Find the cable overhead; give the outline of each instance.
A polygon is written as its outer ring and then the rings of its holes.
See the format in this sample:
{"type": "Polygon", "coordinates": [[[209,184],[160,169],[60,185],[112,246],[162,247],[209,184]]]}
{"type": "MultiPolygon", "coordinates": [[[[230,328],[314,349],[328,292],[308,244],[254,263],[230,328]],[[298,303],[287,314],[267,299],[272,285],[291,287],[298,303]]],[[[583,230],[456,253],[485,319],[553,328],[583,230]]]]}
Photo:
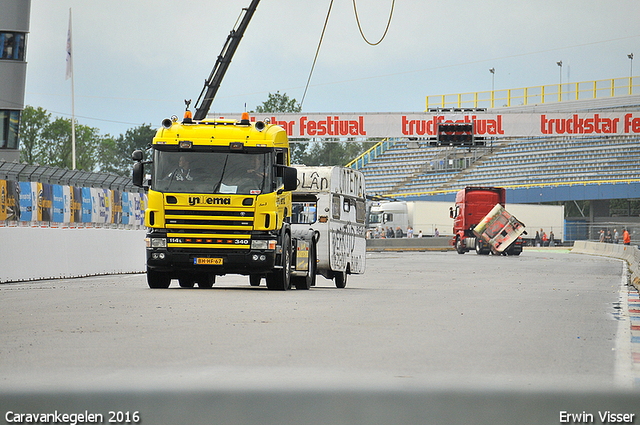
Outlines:
{"type": "Polygon", "coordinates": [[[372,43],[368,41],[362,30],[357,11],[356,0],[353,0],[354,11],[357,24],[362,37],[363,37],[364,41],[370,45],[374,46],[380,44],[386,36],[392,19],[395,4],[395,0],[393,0],[389,17],[387,25],[383,35],[378,42],[372,43]]]}
{"type": "Polygon", "coordinates": [[[301,101],[299,105],[300,109],[302,109],[302,105],[306,96],[307,91],[310,83],[311,78],[318,56],[325,32],[333,3],[333,0],[331,0],[328,11],[325,21],[320,39],[318,45],[308,79],[305,88],[301,101]]]}

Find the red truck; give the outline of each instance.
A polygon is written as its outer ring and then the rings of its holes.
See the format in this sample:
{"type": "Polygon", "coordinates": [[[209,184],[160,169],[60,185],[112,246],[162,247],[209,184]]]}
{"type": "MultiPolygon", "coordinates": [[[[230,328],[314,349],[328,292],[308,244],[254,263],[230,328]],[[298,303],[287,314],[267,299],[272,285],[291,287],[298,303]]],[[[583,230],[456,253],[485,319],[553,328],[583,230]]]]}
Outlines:
{"type": "Polygon", "coordinates": [[[518,220],[504,209],[505,201],[505,189],[493,187],[468,187],[459,191],[456,196],[455,207],[450,208],[450,215],[454,222],[452,244],[460,255],[474,248],[477,254],[484,255],[491,253],[497,254],[518,255],[522,252],[523,241],[520,235],[526,234],[524,224],[518,220]]]}

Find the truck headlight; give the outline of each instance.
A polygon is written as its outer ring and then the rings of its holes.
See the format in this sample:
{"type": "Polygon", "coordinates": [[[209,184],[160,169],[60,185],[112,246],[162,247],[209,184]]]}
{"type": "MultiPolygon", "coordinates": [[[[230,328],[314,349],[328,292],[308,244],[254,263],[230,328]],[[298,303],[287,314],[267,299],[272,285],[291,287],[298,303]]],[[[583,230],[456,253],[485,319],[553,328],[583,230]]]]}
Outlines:
{"type": "Polygon", "coordinates": [[[251,243],[251,249],[256,250],[274,250],[276,246],[276,240],[252,240],[251,243]]]}
{"type": "Polygon", "coordinates": [[[147,247],[156,248],[166,248],[167,246],[167,242],[166,238],[148,238],[147,247]]]}

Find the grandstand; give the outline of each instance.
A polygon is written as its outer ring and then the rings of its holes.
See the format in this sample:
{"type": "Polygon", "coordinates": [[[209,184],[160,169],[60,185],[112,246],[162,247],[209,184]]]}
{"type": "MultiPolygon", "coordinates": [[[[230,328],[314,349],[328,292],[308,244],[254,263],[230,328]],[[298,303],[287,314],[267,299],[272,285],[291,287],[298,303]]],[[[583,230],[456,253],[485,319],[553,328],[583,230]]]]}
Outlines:
{"type": "Polygon", "coordinates": [[[640,179],[640,136],[612,136],[571,138],[565,137],[520,139],[513,140],[491,141],[489,146],[477,148],[432,147],[425,141],[417,142],[399,141],[361,169],[365,176],[368,193],[372,195],[403,195],[446,190],[454,190],[473,185],[507,186],[548,184],[593,181],[606,181],[640,179]]]}
{"type": "MultiPolygon", "coordinates": [[[[414,197],[436,192],[451,192],[473,185],[516,187],[521,186],[568,185],[579,183],[613,184],[623,182],[640,182],[640,135],[615,135],[605,136],[564,135],[541,137],[497,138],[485,140],[487,146],[471,148],[431,146],[428,140],[388,140],[384,150],[377,146],[371,150],[375,155],[368,153],[348,164],[364,172],[369,195],[404,196],[414,197]]],[[[594,87],[602,87],[602,82],[575,83],[575,94],[558,86],[555,102],[528,104],[528,99],[519,99],[518,105],[513,99],[505,99],[503,108],[489,108],[486,112],[505,113],[541,112],[545,113],[619,111],[640,112],[640,96],[637,85],[632,85],[635,77],[624,80],[606,80],[610,84],[603,92],[608,95],[600,98],[594,87]],[[593,88],[591,97],[584,100],[585,94],[576,89],[585,85],[593,88]],[[556,101],[562,89],[563,101],[556,101]],[[621,91],[619,86],[625,80],[627,84],[621,91]]],[[[451,95],[430,97],[443,100],[439,107],[456,108],[476,105],[478,98],[490,97],[475,94],[471,96],[451,95]],[[464,104],[464,97],[476,100],[473,105],[464,104]],[[444,103],[447,98],[455,99],[453,104],[444,103]]],[[[521,89],[526,94],[534,90],[521,89]]],[[[550,87],[546,87],[546,93],[551,93],[550,87]]]]}

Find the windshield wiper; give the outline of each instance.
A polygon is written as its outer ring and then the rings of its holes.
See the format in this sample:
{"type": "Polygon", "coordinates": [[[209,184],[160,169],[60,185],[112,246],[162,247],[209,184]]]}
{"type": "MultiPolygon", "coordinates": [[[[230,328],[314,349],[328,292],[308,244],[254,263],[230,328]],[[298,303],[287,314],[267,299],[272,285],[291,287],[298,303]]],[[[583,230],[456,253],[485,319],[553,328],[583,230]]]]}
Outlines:
{"type": "Polygon", "coordinates": [[[220,178],[218,182],[213,188],[212,193],[217,193],[222,183],[222,179],[223,180],[226,167],[229,156],[229,154],[227,154],[225,158],[225,161],[223,165],[221,174],[220,178]]]}

